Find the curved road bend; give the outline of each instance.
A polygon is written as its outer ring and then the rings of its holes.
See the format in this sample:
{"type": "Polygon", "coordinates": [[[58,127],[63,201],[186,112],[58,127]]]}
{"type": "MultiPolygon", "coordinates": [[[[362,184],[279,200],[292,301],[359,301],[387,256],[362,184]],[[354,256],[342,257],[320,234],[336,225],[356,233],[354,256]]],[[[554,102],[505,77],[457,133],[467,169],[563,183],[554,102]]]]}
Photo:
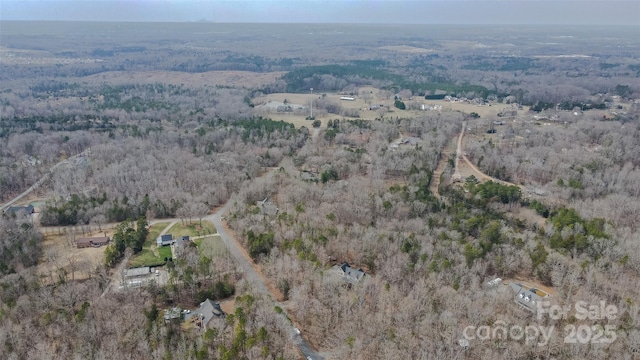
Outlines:
{"type": "MultiPolygon", "coordinates": [[[[230,253],[240,266],[248,282],[252,284],[254,290],[271,298],[276,305],[283,309],[284,313],[288,317],[285,307],[281,303],[277,301],[275,297],[268,288],[266,284],[266,280],[252,265],[252,261],[247,253],[234,236],[230,235],[226,230],[222,222],[222,216],[228,209],[232,200],[230,200],[215,213],[205,218],[213,223],[218,233],[228,249],[230,253]]],[[[294,334],[294,340],[298,348],[305,358],[310,358],[314,360],[323,360],[324,358],[317,354],[311,347],[301,334],[296,334],[293,323],[290,328],[294,334]]]]}
{"type": "Polygon", "coordinates": [[[509,182],[494,178],[483,172],[469,160],[463,150],[463,138],[467,123],[466,121],[462,123],[462,129],[460,134],[458,138],[456,152],[455,167],[455,171],[453,176],[461,180],[461,175],[459,171],[459,162],[461,158],[476,174],[478,179],[480,180],[484,179],[499,183],[503,185],[512,186],[517,186],[524,191],[526,189],[522,186],[509,182]]]}

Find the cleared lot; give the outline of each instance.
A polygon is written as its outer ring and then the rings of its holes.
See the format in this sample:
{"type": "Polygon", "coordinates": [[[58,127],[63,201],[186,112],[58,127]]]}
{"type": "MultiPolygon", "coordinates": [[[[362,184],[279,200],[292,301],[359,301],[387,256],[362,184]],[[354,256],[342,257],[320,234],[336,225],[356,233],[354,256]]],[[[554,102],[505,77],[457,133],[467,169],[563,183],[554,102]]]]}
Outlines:
{"type": "Polygon", "coordinates": [[[358,95],[353,96],[334,93],[308,93],[304,94],[294,93],[275,93],[262,96],[253,99],[254,109],[260,115],[276,120],[281,120],[292,123],[298,128],[302,126],[311,127],[312,121],[305,119],[310,115],[309,108],[312,98],[315,104],[313,110],[314,118],[321,121],[323,128],[329,119],[352,119],[372,120],[383,117],[418,117],[438,110],[421,110],[422,106],[426,108],[433,107],[439,107],[443,111],[457,111],[469,114],[476,112],[481,118],[496,117],[498,113],[515,110],[519,116],[529,111],[528,107],[524,107],[520,110],[516,110],[512,104],[492,103],[488,105],[478,105],[464,101],[454,102],[442,100],[426,100],[422,97],[418,96],[403,100],[408,110],[401,110],[393,106],[394,100],[392,93],[371,87],[363,87],[358,90],[358,95]],[[360,117],[352,117],[331,113],[319,108],[318,104],[323,102],[331,102],[338,105],[343,112],[357,112],[360,117]],[[291,106],[291,111],[278,111],[277,107],[285,104],[291,106]],[[353,97],[354,101],[340,100],[342,96],[353,97]]]}
{"type": "Polygon", "coordinates": [[[97,248],[91,247],[77,249],[74,239],[82,237],[92,237],[113,236],[112,230],[106,232],[97,232],[81,234],[67,234],[61,235],[57,234],[45,235],[42,245],[43,247],[43,255],[37,266],[37,272],[45,283],[53,283],[61,281],[88,279],[91,273],[98,265],[103,263],[105,246],[97,248]]]}

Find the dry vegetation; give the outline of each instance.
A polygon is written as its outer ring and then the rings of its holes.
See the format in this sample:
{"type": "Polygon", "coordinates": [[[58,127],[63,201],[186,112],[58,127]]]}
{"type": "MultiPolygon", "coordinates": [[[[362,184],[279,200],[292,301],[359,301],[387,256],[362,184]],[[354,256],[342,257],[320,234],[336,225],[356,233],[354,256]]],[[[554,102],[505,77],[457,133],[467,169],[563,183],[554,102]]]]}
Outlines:
{"type": "Polygon", "coordinates": [[[383,359],[568,358],[635,358],[640,352],[637,281],[640,274],[640,233],[636,225],[640,212],[640,69],[637,63],[638,40],[622,28],[599,29],[608,37],[585,28],[561,29],[576,36],[562,42],[563,52],[545,45],[553,30],[466,28],[399,26],[394,28],[342,25],[295,25],[217,24],[3,23],[0,43],[0,201],[8,201],[45,176],[46,182],[18,204],[38,203],[38,216],[0,215],[0,349],[7,359],[299,359],[292,323],[325,358],[383,359]],[[466,351],[459,343],[466,326],[494,325],[497,321],[520,326],[611,325],[618,338],[610,344],[566,345],[563,334],[553,337],[548,346],[532,346],[524,340],[475,339],[466,351]],[[609,321],[543,320],[517,306],[509,286],[487,287],[496,276],[549,292],[551,303],[570,307],[578,301],[615,305],[618,317],[609,321]],[[176,222],[175,235],[215,232],[210,223],[191,227],[227,203],[229,210],[224,216],[251,265],[242,268],[217,236],[193,242],[174,259],[153,252],[161,224],[144,233],[148,221],[176,222]],[[113,281],[129,261],[146,255],[163,264],[167,286],[147,285],[121,292],[113,281]],[[194,310],[207,298],[219,300],[228,317],[213,320],[208,330],[163,320],[163,310],[177,306],[194,310]],[[105,233],[119,240],[107,248],[75,249],[73,238],[105,233]],[[466,124],[463,152],[477,170],[460,160],[461,182],[453,182],[456,139],[466,124]],[[286,308],[289,320],[249,278],[251,266],[286,308]],[[367,272],[362,281],[346,281],[335,266],[346,262],[367,272]],[[314,120],[306,120],[312,98],[314,120]],[[589,57],[564,57],[587,52],[589,57]],[[436,99],[447,95],[459,101],[436,99]]]}
{"type": "Polygon", "coordinates": [[[94,248],[95,247],[81,248],[77,248],[75,244],[74,238],[83,237],[93,237],[112,236],[112,232],[101,232],[92,234],[90,233],[85,234],[69,235],[49,235],[45,236],[42,242],[42,247],[43,255],[38,264],[36,272],[43,280],[43,284],[54,284],[58,281],[70,281],[87,279],[92,276],[92,271],[103,264],[104,258],[104,247],[94,248]]]}
{"type": "Polygon", "coordinates": [[[88,76],[82,79],[89,83],[94,83],[118,85],[135,83],[138,84],[152,84],[159,83],[177,85],[189,84],[189,86],[194,87],[215,86],[241,88],[257,88],[267,83],[270,83],[275,81],[285,73],[281,72],[258,73],[246,71],[238,71],[228,70],[226,71],[211,71],[200,73],[187,73],[175,71],[114,71],[88,76]]]}

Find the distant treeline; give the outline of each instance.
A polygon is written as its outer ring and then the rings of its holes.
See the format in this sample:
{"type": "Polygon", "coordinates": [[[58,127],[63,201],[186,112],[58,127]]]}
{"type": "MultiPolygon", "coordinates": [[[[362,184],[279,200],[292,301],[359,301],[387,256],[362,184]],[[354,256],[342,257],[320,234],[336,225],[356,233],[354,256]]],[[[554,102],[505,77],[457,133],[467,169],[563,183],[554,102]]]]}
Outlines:
{"type": "Polygon", "coordinates": [[[294,70],[286,74],[282,78],[286,83],[286,91],[295,93],[306,92],[311,88],[318,91],[336,91],[342,89],[334,87],[341,83],[329,80],[338,79],[345,80],[350,83],[361,82],[387,89],[396,90],[408,89],[419,96],[432,95],[439,91],[450,94],[473,93],[480,97],[485,97],[494,92],[483,86],[478,85],[435,82],[416,82],[408,80],[402,76],[380,68],[385,62],[367,61],[360,61],[353,65],[331,65],[309,66],[294,70]]]}

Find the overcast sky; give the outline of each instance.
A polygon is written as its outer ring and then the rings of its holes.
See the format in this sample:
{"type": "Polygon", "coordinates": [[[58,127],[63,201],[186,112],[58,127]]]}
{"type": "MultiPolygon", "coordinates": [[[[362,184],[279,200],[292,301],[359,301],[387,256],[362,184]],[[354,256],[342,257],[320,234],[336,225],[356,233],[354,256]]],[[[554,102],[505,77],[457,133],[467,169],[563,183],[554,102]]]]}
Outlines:
{"type": "Polygon", "coordinates": [[[217,22],[320,23],[404,23],[427,24],[582,24],[605,25],[640,25],[640,0],[613,0],[609,1],[575,0],[557,1],[547,0],[335,0],[0,0],[0,20],[144,21],[185,22],[204,20],[217,22]]]}

